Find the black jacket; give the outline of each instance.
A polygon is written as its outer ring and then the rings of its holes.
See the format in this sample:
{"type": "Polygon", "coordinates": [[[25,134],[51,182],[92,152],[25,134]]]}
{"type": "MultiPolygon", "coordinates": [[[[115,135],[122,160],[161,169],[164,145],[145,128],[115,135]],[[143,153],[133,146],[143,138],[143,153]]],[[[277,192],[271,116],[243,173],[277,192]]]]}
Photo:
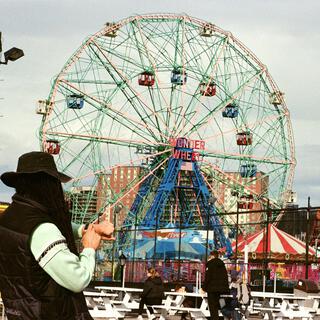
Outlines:
{"type": "Polygon", "coordinates": [[[218,258],[213,258],[207,262],[206,266],[205,279],[202,287],[206,292],[227,293],[229,292],[228,275],[223,261],[218,258]]]}
{"type": "Polygon", "coordinates": [[[87,320],[92,319],[89,313],[82,293],[74,293],[57,284],[39,265],[32,254],[29,243],[32,232],[39,224],[46,222],[52,222],[49,216],[42,210],[34,206],[30,203],[19,200],[18,197],[13,197],[14,201],[0,217],[0,289],[5,308],[6,313],[8,320],[87,320]]]}
{"type": "Polygon", "coordinates": [[[162,299],[164,296],[164,289],[162,281],[160,277],[153,277],[155,278],[148,277],[144,284],[143,291],[141,296],[144,298],[153,299],[162,299]]]}

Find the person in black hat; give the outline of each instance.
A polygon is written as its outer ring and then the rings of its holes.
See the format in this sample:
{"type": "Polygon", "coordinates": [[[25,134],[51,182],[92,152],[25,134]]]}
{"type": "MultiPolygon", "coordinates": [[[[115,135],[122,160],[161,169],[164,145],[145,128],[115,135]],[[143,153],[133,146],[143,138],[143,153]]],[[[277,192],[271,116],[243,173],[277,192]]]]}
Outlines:
{"type": "Polygon", "coordinates": [[[219,301],[220,299],[220,295],[224,293],[229,293],[228,274],[224,263],[219,257],[219,252],[215,250],[211,252],[211,256],[208,261],[206,265],[205,279],[202,288],[201,292],[207,292],[208,298],[208,304],[211,317],[212,320],[219,320],[219,309],[221,309],[219,301]]]}
{"type": "Polygon", "coordinates": [[[27,320],[83,320],[92,319],[88,311],[82,291],[90,282],[95,266],[95,251],[98,247],[102,237],[111,239],[114,228],[111,223],[103,222],[99,224],[89,225],[86,229],[82,226],[72,229],[71,218],[65,203],[61,182],[68,182],[71,178],[57,170],[53,157],[49,153],[39,152],[31,152],[23,155],[19,158],[16,172],[6,172],[1,175],[2,182],[7,185],[16,189],[10,205],[0,217],[0,289],[8,320],[22,319],[27,320]],[[82,237],[83,251],[79,255],[76,248],[74,234],[82,237]]]}

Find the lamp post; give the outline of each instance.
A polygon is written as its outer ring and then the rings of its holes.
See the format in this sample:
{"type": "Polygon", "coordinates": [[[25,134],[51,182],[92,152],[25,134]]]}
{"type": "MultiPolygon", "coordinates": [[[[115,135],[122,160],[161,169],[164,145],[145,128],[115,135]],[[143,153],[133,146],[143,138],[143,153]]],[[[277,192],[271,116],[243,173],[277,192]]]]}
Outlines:
{"type": "Polygon", "coordinates": [[[115,236],[116,240],[114,242],[113,240],[112,251],[112,267],[111,265],[112,271],[111,269],[112,275],[113,280],[114,278],[114,272],[115,256],[116,244],[118,244],[118,238],[119,240],[118,234],[119,230],[117,228],[117,217],[118,215],[121,211],[123,207],[121,203],[116,205],[115,206],[113,209],[113,222],[115,229],[115,236]]]}
{"type": "Polygon", "coordinates": [[[308,269],[309,261],[309,232],[310,214],[310,197],[309,195],[308,200],[307,214],[306,221],[306,243],[305,260],[305,279],[308,279],[309,275],[308,269]]]}
{"type": "Polygon", "coordinates": [[[126,257],[122,252],[121,255],[119,257],[119,261],[121,269],[121,281],[122,287],[124,287],[125,279],[125,275],[124,271],[127,257],[126,259],[126,257]]]}
{"type": "MultiPolygon", "coordinates": [[[[15,61],[24,56],[24,54],[23,50],[15,47],[12,47],[12,48],[4,52],[4,61],[1,61],[0,59],[0,64],[5,64],[5,66],[8,62],[9,61],[15,61]]],[[[2,51],[2,34],[0,31],[0,54],[2,51]]]]}
{"type": "MultiPolygon", "coordinates": [[[[211,212],[211,208],[213,208],[215,203],[217,199],[214,195],[210,195],[208,198],[207,216],[207,226],[206,243],[206,250],[205,261],[209,260],[208,259],[208,255],[209,239],[209,229],[211,212]]],[[[216,249],[216,245],[217,243],[215,237],[215,233],[213,229],[213,239],[214,249],[216,249]]]]}

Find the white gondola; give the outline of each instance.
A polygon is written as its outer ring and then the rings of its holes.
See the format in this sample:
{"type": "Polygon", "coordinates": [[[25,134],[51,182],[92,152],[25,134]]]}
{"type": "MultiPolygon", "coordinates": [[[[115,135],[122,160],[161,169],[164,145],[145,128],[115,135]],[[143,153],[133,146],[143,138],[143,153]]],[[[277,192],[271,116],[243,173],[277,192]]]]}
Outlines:
{"type": "Polygon", "coordinates": [[[284,93],[280,91],[276,91],[272,93],[271,93],[269,97],[269,102],[274,105],[279,105],[283,104],[284,100],[284,93]]]}
{"type": "Polygon", "coordinates": [[[41,115],[45,115],[47,113],[48,107],[52,105],[52,104],[53,103],[46,100],[38,100],[37,102],[36,113],[41,115]]]}
{"type": "Polygon", "coordinates": [[[117,36],[117,28],[113,28],[115,26],[115,23],[111,22],[107,22],[105,25],[106,32],[105,30],[104,36],[114,38],[117,36]],[[111,28],[113,29],[111,30],[110,30],[111,28]]]}
{"type": "Polygon", "coordinates": [[[213,34],[213,25],[211,24],[206,24],[200,32],[200,36],[205,37],[211,37],[213,34]]]}

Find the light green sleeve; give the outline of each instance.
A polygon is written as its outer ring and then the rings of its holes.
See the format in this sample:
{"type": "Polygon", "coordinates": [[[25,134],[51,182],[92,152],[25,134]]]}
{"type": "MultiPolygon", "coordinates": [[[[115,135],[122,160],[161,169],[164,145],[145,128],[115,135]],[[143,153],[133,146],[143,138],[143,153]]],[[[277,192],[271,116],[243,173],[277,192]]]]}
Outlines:
{"type": "Polygon", "coordinates": [[[95,250],[92,248],[85,248],[79,256],[79,257],[71,252],[70,251],[67,246],[66,240],[56,226],[50,223],[43,223],[36,228],[31,237],[30,247],[35,258],[43,269],[60,285],[74,292],[80,292],[87,287],[91,280],[95,266],[95,250]]]}

